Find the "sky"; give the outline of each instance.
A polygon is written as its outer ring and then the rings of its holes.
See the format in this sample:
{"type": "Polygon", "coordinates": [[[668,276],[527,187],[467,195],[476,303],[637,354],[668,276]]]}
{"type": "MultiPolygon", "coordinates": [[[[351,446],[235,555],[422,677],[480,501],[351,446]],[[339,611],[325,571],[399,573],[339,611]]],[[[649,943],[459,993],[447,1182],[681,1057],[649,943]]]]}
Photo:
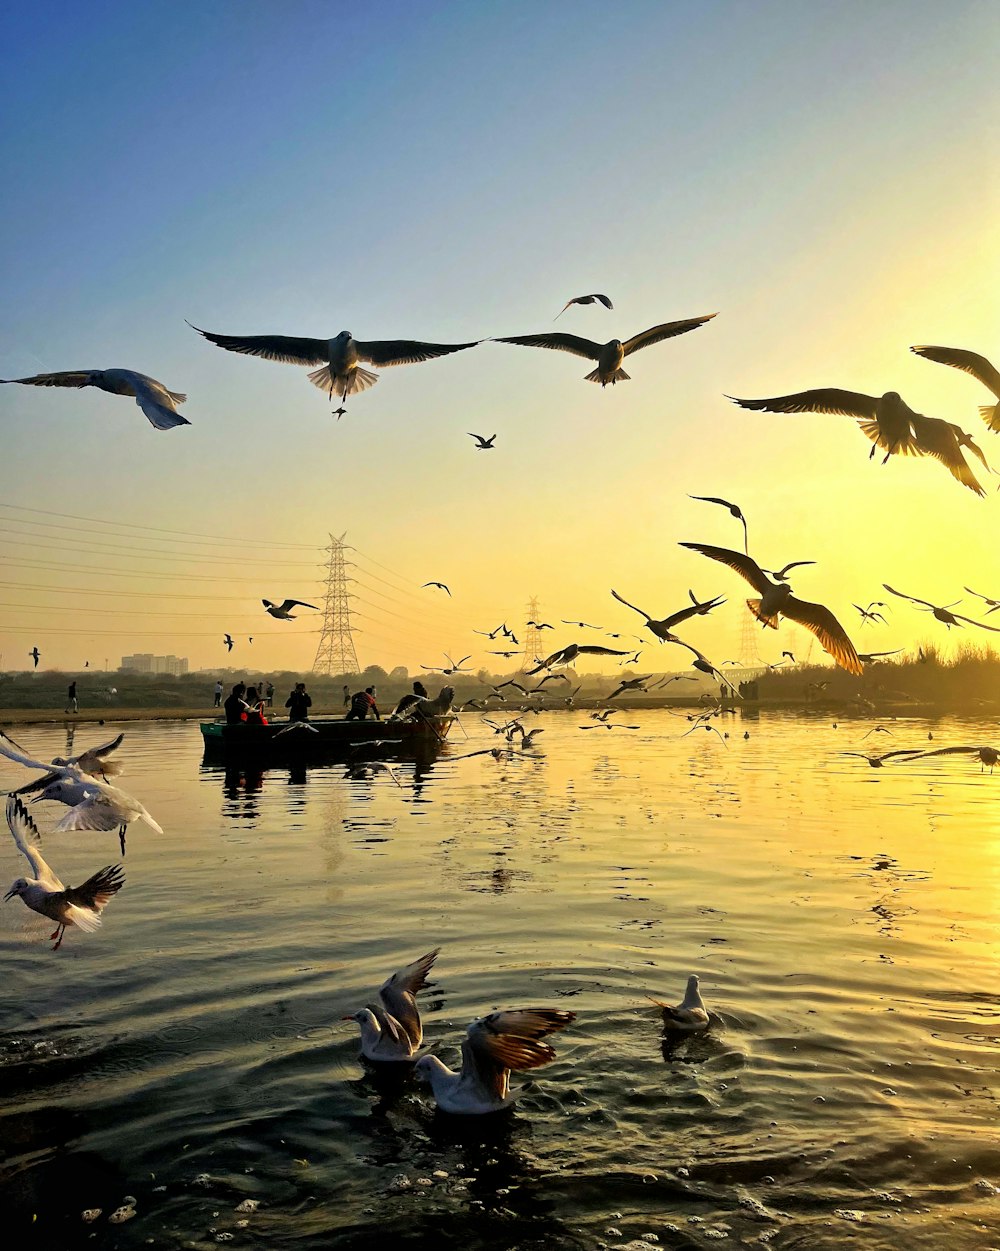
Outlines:
{"type": "MultiPolygon", "coordinates": [[[[726,595],[727,605],[683,634],[710,657],[731,657],[743,642],[745,583],[677,542],[741,546],[743,530],[722,510],[687,497],[710,494],[739,502],[749,521],[751,552],[765,568],[811,558],[794,582],[798,595],[830,605],[863,651],[949,642],[943,627],[898,599],[885,626],[859,628],[853,604],[888,599],[882,584],[980,615],[965,585],[1000,599],[996,477],[979,500],[931,459],[869,460],[869,444],[849,417],[743,412],[725,396],[775,396],[817,386],[900,393],[915,410],[962,424],[1000,466],[1000,444],[976,413],[990,396],[973,378],[913,356],[912,343],[972,348],[1000,364],[1000,175],[992,156],[1000,126],[1000,10],[992,0],[823,4],[686,2],[441,4],[40,2],[7,13],[0,158],[16,174],[0,203],[4,300],[0,318],[0,377],[79,368],[132,367],[186,393],[189,426],[157,433],[129,399],[90,390],[0,388],[0,669],[24,669],[35,645],[45,667],[75,669],[137,651],[186,655],[194,668],[234,663],[309,671],[318,645],[318,614],[272,622],[259,601],[290,596],[321,604],[327,536],[347,534],[359,663],[444,666],[443,653],[502,668],[473,630],[522,621],[531,595],[545,620],[575,619],[632,632],[642,620],[610,599],[611,587],[660,618],[696,594],[726,595]],[[438,361],[390,369],[337,420],[302,368],[223,353],[185,323],[220,332],[462,341],[559,329],[604,342],[667,321],[711,313],[708,325],[629,358],[631,381],[603,389],[582,380],[591,366],[575,356],[491,342],[438,361]],[[571,295],[606,291],[616,307],[577,306],[551,321],[571,295]],[[494,451],[478,452],[467,433],[498,434],[494,451]]],[[[825,660],[799,629],[787,625],[754,647],[768,661],[790,644],[825,660]]],[[[684,653],[647,650],[643,667],[678,668],[684,653]]],[[[560,625],[552,645],[592,640],[560,625]]]]}

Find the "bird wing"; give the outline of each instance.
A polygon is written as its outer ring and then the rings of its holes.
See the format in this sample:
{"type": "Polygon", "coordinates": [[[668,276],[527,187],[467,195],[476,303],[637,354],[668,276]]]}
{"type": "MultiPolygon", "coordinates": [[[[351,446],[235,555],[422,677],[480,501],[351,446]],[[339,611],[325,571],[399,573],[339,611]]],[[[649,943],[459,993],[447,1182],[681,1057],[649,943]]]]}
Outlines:
{"type": "Polygon", "coordinates": [[[927,757],[952,754],[979,754],[980,747],[966,746],[953,746],[927,751],[918,752],[919,757],[927,757]]]}
{"type": "Polygon", "coordinates": [[[89,796],[80,803],[69,808],[65,815],[53,829],[57,833],[80,830],[93,831],[108,831],[118,829],[122,822],[121,817],[108,802],[97,796],[89,796]]]}
{"type": "Polygon", "coordinates": [[[681,542],[681,546],[697,551],[701,554],[726,565],[743,576],[754,589],[763,594],[772,586],[756,562],[748,556],[730,549],[695,543],[681,542]]]}
{"type": "Polygon", "coordinates": [[[612,310],[614,306],[610,298],[603,294],[595,293],[590,297],[597,300],[605,307],[610,310],[612,310]]]}
{"type": "Polygon", "coordinates": [[[603,346],[579,336],[562,333],[544,333],[520,336],[499,337],[496,341],[568,352],[589,360],[598,361],[603,346]]]}
{"type": "Polygon", "coordinates": [[[402,340],[362,342],[355,340],[355,346],[359,358],[375,365],[386,367],[411,363],[417,363],[437,358],[478,345],[479,341],[473,341],[455,344],[437,344],[418,341],[402,340]]]}
{"type": "MultiPolygon", "coordinates": [[[[28,768],[39,770],[49,774],[53,771],[51,763],[43,762],[27,756],[17,744],[0,730],[0,754],[11,760],[28,768]]],[[[68,772],[72,773],[72,770],[60,770],[60,775],[68,772]]]]}
{"type": "Polygon", "coordinates": [[[286,599],[281,605],[279,611],[287,611],[296,606],[303,606],[314,610],[318,610],[316,606],[310,604],[303,601],[299,601],[292,599],[286,599]]]}
{"type": "Polygon", "coordinates": [[[911,347],[911,351],[926,359],[956,368],[973,376],[1000,398],[1000,371],[984,356],[967,350],[936,346],[921,345],[911,347]]]}
{"type": "Polygon", "coordinates": [[[100,912],[117,891],[124,885],[124,874],[120,865],[112,865],[101,869],[80,886],[65,890],[65,898],[68,903],[79,908],[100,912]]]}
{"type": "Polygon", "coordinates": [[[34,877],[45,885],[57,891],[64,890],[63,884],[47,864],[42,855],[40,833],[22,801],[14,795],[8,795],[6,805],[6,818],[17,847],[29,862],[34,877]]]}
{"type": "Polygon", "coordinates": [[[957,480],[982,497],[985,493],[962,454],[961,447],[951,425],[943,420],[914,413],[910,418],[915,438],[921,450],[942,462],[957,480]]]}
{"type": "Polygon", "coordinates": [[[629,655],[629,651],[612,649],[598,645],[580,645],[577,650],[579,654],[610,655],[629,655]]]}
{"type": "Polygon", "coordinates": [[[785,396],[762,399],[743,399],[727,396],[744,409],[785,413],[812,412],[847,415],[862,418],[875,419],[877,412],[878,398],[837,388],[819,388],[785,396]]]}
{"type": "Polygon", "coordinates": [[[899,592],[887,584],[883,584],[884,589],[897,596],[922,605],[933,610],[935,606],[927,601],[899,592]]]}
{"type": "Polygon", "coordinates": [[[84,754],[102,759],[116,751],[121,745],[125,736],[123,732],[110,741],[98,747],[88,749],[86,753],[81,753],[81,757],[84,754]]]}
{"type": "Polygon", "coordinates": [[[185,424],[191,424],[187,418],[176,412],[172,395],[159,383],[142,375],[129,371],[116,371],[127,377],[133,388],[136,404],[154,427],[159,430],[166,430],[185,424]]]}
{"type": "Polygon", "coordinates": [[[832,612],[824,606],[789,596],[781,607],[781,614],[804,626],[816,637],[826,652],[832,656],[840,667],[858,676],[863,674],[863,666],[849,637],[832,612]]]}
{"type": "Polygon", "coordinates": [[[992,632],[1000,632],[1000,628],[987,625],[984,623],[979,622],[960,614],[953,614],[956,618],[992,632]]]}
{"type": "Polygon", "coordinates": [[[226,350],[282,363],[305,365],[317,365],[328,364],[330,354],[328,341],[319,339],[274,335],[242,336],[216,334],[191,326],[201,335],[216,345],[226,350]]]}
{"type": "Polygon", "coordinates": [[[547,1009],[528,1009],[496,1012],[472,1022],[462,1045],[463,1061],[463,1074],[470,1073],[479,1085],[499,1100],[507,1096],[507,1071],[525,1071],[540,1067],[552,1061],[556,1053],[550,1045],[540,1040],[547,1035],[568,1025],[576,1016],[571,1012],[547,1009]]]}
{"type": "Polygon", "coordinates": [[[703,615],[712,609],[726,603],[723,597],[717,597],[704,604],[697,603],[671,614],[661,623],[666,630],[670,631],[676,625],[696,615],[703,615]]]}
{"type": "Polygon", "coordinates": [[[387,1011],[400,1023],[415,1046],[419,1046],[423,1034],[415,1001],[416,994],[427,985],[427,976],[439,953],[440,947],[429,952],[396,972],[384,982],[379,991],[380,998],[387,1011]]]}
{"type": "Polygon", "coordinates": [[[648,621],[653,620],[645,611],[626,600],[622,597],[613,589],[611,589],[611,593],[614,598],[638,613],[644,617],[648,621]]]}
{"type": "Polygon", "coordinates": [[[691,495],[690,498],[704,502],[711,502],[725,507],[731,509],[739,507],[726,500],[718,497],[700,497],[691,495]]]}
{"type": "Polygon", "coordinates": [[[677,336],[698,328],[717,315],[711,314],[703,316],[666,323],[653,327],[634,336],[623,344],[623,352],[625,356],[669,338],[677,336]]]}
{"type": "Polygon", "coordinates": [[[87,386],[92,374],[100,371],[92,370],[82,370],[78,371],[67,371],[47,373],[15,379],[1,379],[2,383],[17,383],[47,387],[60,387],[81,388],[87,386]]]}

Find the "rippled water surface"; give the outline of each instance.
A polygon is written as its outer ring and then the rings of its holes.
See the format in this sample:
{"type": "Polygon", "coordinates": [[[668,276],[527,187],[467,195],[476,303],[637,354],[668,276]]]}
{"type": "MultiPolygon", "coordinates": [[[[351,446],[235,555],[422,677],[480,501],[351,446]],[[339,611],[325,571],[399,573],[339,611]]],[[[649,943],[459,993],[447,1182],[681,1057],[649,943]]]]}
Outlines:
{"type": "MultiPolygon", "coordinates": [[[[587,1248],[645,1239],[664,1247],[977,1248],[1000,1246],[997,1062],[1000,1057],[1000,780],[961,756],[874,769],[848,755],[871,724],[792,715],[730,716],[727,743],[661,710],[625,714],[640,729],[581,732],[587,713],[546,713],[537,749],[509,762],[450,758],[496,740],[473,719],[428,771],[351,782],[339,766],[242,774],[204,765],[196,723],[128,724],[124,786],[139,795],[167,832],[131,827],[125,885],[95,935],[72,932],[53,954],[48,924],[14,899],[0,908],[0,1139],[8,1244],[53,1247],[338,1247],[587,1248]],[[467,1120],[435,1114],[425,1087],[365,1069],[354,1024],[343,1021],[395,967],[440,944],[433,985],[421,997],[427,1043],[453,1064],[466,1023],[492,1007],[547,1005],[575,1009],[578,1020],[554,1039],[558,1060],[524,1079],[514,1112],[467,1120]],[[714,1017],[710,1032],[671,1049],[650,995],[676,1002],[694,971],[714,1017]],[[130,1195],[136,1215],[116,1225],[108,1217],[130,1195]]],[[[61,809],[35,806],[51,863],[73,884],[116,857],[115,835],[48,834],[61,809]]],[[[898,721],[863,747],[997,741],[995,728],[980,721],[898,721]]],[[[24,726],[17,738],[40,755],[65,751],[63,730],[24,726]]],[[[10,839],[0,840],[2,888],[25,869],[10,839]]],[[[80,727],[77,749],[106,731],[80,727]]],[[[25,780],[4,764],[0,786],[25,780]]]]}

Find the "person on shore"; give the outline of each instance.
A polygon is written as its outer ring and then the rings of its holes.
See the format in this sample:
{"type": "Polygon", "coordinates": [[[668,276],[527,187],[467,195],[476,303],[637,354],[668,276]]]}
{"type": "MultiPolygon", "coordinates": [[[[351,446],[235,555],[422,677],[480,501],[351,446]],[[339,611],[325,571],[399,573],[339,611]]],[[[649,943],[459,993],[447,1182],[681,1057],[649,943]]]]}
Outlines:
{"type": "Polygon", "coordinates": [[[365,720],[370,710],[375,720],[382,720],[376,703],[375,696],[376,691],[374,686],[370,686],[363,691],[357,692],[351,698],[351,704],[346,720],[365,720]]]}
{"type": "Polygon", "coordinates": [[[68,690],[68,706],[65,710],[66,713],[72,712],[78,713],[77,684],[75,680],[70,683],[68,690]]]}
{"type": "Polygon", "coordinates": [[[222,702],[223,684],[220,678],[216,683],[214,689],[214,703],[213,707],[217,708],[221,706],[222,702]]]}
{"type": "Polygon", "coordinates": [[[227,724],[238,724],[246,720],[246,716],[244,696],[246,692],[246,687],[244,683],[240,682],[233,686],[230,696],[224,701],[224,708],[227,724]]]}
{"type": "Polygon", "coordinates": [[[266,688],[266,703],[269,708],[273,707],[273,697],[275,688],[272,681],[268,681],[266,688]]]}
{"type": "Polygon", "coordinates": [[[309,721],[309,709],[312,704],[311,696],[307,693],[304,682],[295,683],[295,687],[285,702],[285,707],[289,709],[289,722],[309,721]]]}
{"type": "Polygon", "coordinates": [[[343,687],[343,706],[346,708],[350,707],[351,701],[350,687],[346,683],[343,687]]]}

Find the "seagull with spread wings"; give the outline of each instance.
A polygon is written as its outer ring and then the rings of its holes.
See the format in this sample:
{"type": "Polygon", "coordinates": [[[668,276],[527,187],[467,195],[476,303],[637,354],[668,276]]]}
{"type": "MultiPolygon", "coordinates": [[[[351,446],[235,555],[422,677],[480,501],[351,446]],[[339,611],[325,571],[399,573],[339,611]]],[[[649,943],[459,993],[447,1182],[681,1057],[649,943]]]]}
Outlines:
{"type": "Polygon", "coordinates": [[[729,512],[731,516],[740,521],[744,530],[745,546],[745,552],[748,551],[748,540],[747,525],[745,516],[739,506],[724,499],[717,497],[701,497],[689,495],[689,498],[703,502],[709,502],[726,508],[729,512]]]}
{"type": "Polygon", "coordinates": [[[488,439],[481,435],[471,432],[467,432],[469,436],[477,440],[476,450],[494,450],[495,442],[497,436],[496,432],[488,439]]]}
{"type": "Polygon", "coordinates": [[[95,387],[108,393],[132,397],[154,428],[164,430],[190,423],[187,418],[178,413],[175,406],[186,401],[187,395],[170,391],[160,382],[143,374],[127,369],[114,368],[103,370],[81,370],[47,373],[16,379],[0,379],[1,383],[17,383],[35,386],[73,388],[95,387]]]}
{"type": "Polygon", "coordinates": [[[557,665],[571,664],[579,655],[605,655],[624,656],[630,654],[627,651],[612,649],[598,645],[581,645],[573,643],[553,653],[534,668],[525,671],[527,676],[532,676],[537,673],[557,665]]]}
{"type": "MultiPolygon", "coordinates": [[[[421,589],[429,587],[440,589],[446,592],[451,598],[451,593],[449,587],[441,581],[429,581],[421,585],[421,589]]],[[[493,635],[488,636],[493,638],[493,635]]]]}
{"type": "Polygon", "coordinates": [[[658,325],[636,335],[624,342],[614,339],[603,345],[575,335],[560,333],[548,333],[496,338],[498,342],[563,351],[596,362],[598,367],[584,378],[604,386],[631,378],[621,367],[626,356],[667,339],[695,330],[713,318],[717,314],[713,314],[658,325]]]}
{"type": "Polygon", "coordinates": [[[1000,600],[990,598],[967,587],[963,588],[969,593],[983,600],[989,606],[985,615],[989,615],[1000,608],[1000,600]]]}
{"type": "Polygon", "coordinates": [[[626,600],[611,588],[611,595],[618,601],[645,617],[646,628],[661,642],[672,642],[677,641],[672,634],[672,627],[696,615],[704,615],[726,602],[723,598],[717,597],[709,601],[699,602],[691,592],[692,605],[676,612],[661,620],[652,619],[648,613],[626,600]]]}
{"type": "Polygon", "coordinates": [[[557,320],[569,308],[573,305],[588,305],[597,302],[601,303],[607,310],[612,310],[614,306],[609,297],[603,294],[598,293],[594,293],[573,298],[567,301],[563,308],[554,320],[557,320]]]}
{"type": "Polygon", "coordinates": [[[1000,371],[985,357],[968,350],[936,346],[921,345],[911,347],[911,351],[926,359],[958,369],[971,375],[990,390],[999,399],[996,404],[979,406],[979,412],[990,431],[1000,433],[1000,371]]]}
{"type": "Polygon", "coordinates": [[[367,390],[378,380],[378,374],[361,367],[360,362],[386,367],[423,362],[476,346],[480,340],[454,344],[440,344],[408,340],[358,341],[346,330],[329,339],[268,335],[247,336],[225,335],[206,331],[192,325],[195,330],[209,341],[226,350],[277,362],[320,367],[309,374],[309,380],[332,398],[335,394],[346,400],[347,396],[367,390]]]}
{"type": "Polygon", "coordinates": [[[67,927],[73,925],[86,932],[92,932],[100,926],[102,910],[125,883],[121,866],[108,866],[100,870],[78,887],[66,888],[42,856],[39,832],[21,800],[9,794],[6,804],[6,818],[16,845],[31,866],[32,878],[17,878],[4,897],[4,902],[18,895],[29,908],[56,923],[57,929],[50,935],[56,951],[60,947],[67,927]]]}
{"type": "Polygon", "coordinates": [[[437,1106],[445,1112],[461,1115],[479,1115],[503,1110],[515,1101],[509,1087],[510,1071],[527,1071],[546,1065],[555,1059],[555,1050],[542,1039],[570,1024],[575,1018],[575,1013],[563,1010],[533,1008],[492,1012],[469,1025],[462,1046],[462,1068],[457,1072],[452,1071],[436,1055],[424,1054],[415,1065],[416,1076],[430,1084],[437,1106]]]}
{"type": "Polygon", "coordinates": [[[423,1036],[422,1025],[415,997],[427,984],[427,977],[441,949],[436,948],[396,972],[383,983],[378,992],[378,1002],[342,1018],[355,1021],[360,1026],[362,1054],[370,1061],[395,1063],[411,1061],[420,1047],[423,1036]]]}
{"type": "Polygon", "coordinates": [[[285,599],[280,605],[267,599],[262,599],[262,603],[267,613],[276,619],[285,620],[294,620],[295,616],[289,610],[294,607],[300,606],[318,611],[317,607],[306,602],[293,599],[285,599]]]}
{"type": "Polygon", "coordinates": [[[989,746],[953,746],[919,753],[919,758],[937,756],[960,754],[975,755],[981,761],[981,772],[988,766],[992,775],[994,769],[1000,762],[1000,749],[989,746]]]}
{"type": "Polygon", "coordinates": [[[787,583],[770,581],[756,562],[747,555],[730,550],[697,543],[684,542],[680,545],[726,565],[741,575],[762,597],[745,601],[751,612],[765,627],[777,629],[779,616],[785,616],[808,629],[840,667],[858,676],[863,673],[863,668],[852,643],[833,613],[825,606],[798,599],[787,583]]]}
{"type": "Polygon", "coordinates": [[[885,753],[875,754],[848,751],[841,754],[865,759],[871,768],[882,768],[886,760],[899,757],[907,757],[911,758],[923,754],[917,749],[896,749],[885,753]]]}
{"type": "Polygon", "coordinates": [[[990,626],[959,614],[955,614],[949,610],[962,601],[955,601],[945,606],[937,606],[927,601],[899,592],[887,584],[883,584],[886,590],[898,597],[906,599],[931,612],[935,619],[945,624],[948,629],[954,626],[961,628],[961,622],[965,622],[993,632],[1000,632],[1000,627],[990,626]]]}

